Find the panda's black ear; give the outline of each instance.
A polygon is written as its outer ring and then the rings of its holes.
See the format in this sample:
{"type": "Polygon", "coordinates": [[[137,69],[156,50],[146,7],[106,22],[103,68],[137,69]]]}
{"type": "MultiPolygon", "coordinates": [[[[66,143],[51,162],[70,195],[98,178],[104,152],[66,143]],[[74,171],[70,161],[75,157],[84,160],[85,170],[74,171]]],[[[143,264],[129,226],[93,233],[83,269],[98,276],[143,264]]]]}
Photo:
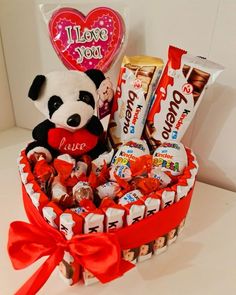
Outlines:
{"type": "Polygon", "coordinates": [[[32,99],[33,101],[37,100],[42,86],[46,80],[46,77],[43,75],[37,75],[34,79],[31,85],[28,93],[28,97],[32,99]]]}
{"type": "Polygon", "coordinates": [[[85,74],[87,74],[91,80],[95,83],[97,89],[98,89],[102,81],[105,80],[105,76],[104,76],[103,72],[97,69],[92,69],[85,71],[85,74]]]}

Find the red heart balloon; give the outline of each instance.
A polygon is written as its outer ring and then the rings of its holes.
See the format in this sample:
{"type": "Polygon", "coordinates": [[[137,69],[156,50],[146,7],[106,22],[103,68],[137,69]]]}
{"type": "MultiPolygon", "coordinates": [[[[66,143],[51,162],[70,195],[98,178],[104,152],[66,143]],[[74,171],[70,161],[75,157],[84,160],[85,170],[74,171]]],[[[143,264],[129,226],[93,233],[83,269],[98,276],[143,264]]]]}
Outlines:
{"type": "Polygon", "coordinates": [[[75,70],[85,71],[89,69],[98,69],[105,71],[108,69],[120,50],[124,39],[124,24],[120,15],[112,9],[104,7],[100,7],[93,10],[86,16],[85,16],[78,10],[70,8],[63,8],[56,11],[52,16],[49,23],[50,39],[55,50],[59,57],[67,68],[75,70]]]}
{"type": "Polygon", "coordinates": [[[76,157],[86,153],[91,150],[95,147],[98,141],[98,136],[95,135],[91,133],[86,129],[81,129],[77,131],[73,132],[71,132],[62,128],[53,128],[49,130],[48,135],[48,144],[53,148],[61,152],[62,153],[66,153],[76,157]]]}

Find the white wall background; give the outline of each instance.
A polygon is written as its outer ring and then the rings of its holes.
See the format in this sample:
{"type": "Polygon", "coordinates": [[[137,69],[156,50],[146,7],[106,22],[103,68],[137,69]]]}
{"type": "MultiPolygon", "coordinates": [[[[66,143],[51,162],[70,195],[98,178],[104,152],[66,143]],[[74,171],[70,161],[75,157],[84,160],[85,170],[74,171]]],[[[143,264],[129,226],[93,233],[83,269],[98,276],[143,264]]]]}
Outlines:
{"type": "MultiPolygon", "coordinates": [[[[26,0],[0,0],[0,21],[3,45],[10,87],[15,113],[16,125],[26,128],[33,128],[42,118],[33,105],[26,97],[29,85],[36,74],[64,68],[51,46],[47,33],[47,29],[39,10],[38,4],[43,3],[49,4],[60,3],[65,6],[74,6],[85,13],[97,6],[108,6],[117,10],[124,16],[129,35],[126,53],[131,55],[142,54],[157,56],[166,59],[169,44],[177,45],[196,55],[204,56],[225,66],[226,70],[221,75],[214,86],[207,92],[193,122],[184,139],[184,143],[192,147],[198,157],[200,165],[199,179],[205,182],[236,191],[236,90],[235,86],[236,72],[236,0],[139,0],[87,1],[83,0],[69,1],[56,1],[44,0],[40,1],[26,0]]],[[[111,75],[115,81],[119,67],[119,63],[113,69],[111,75]]]]}
{"type": "Polygon", "coordinates": [[[11,99],[9,86],[7,77],[7,73],[5,65],[4,53],[3,51],[1,39],[1,32],[0,34],[0,107],[0,131],[1,131],[14,126],[15,123],[13,111],[11,99]]]}

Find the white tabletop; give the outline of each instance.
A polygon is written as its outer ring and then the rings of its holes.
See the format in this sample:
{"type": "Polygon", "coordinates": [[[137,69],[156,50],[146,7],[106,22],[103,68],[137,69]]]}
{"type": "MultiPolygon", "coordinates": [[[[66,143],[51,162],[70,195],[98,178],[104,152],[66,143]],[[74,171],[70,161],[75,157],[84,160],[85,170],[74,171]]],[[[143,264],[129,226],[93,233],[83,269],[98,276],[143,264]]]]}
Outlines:
{"type": "MultiPolygon", "coordinates": [[[[138,264],[136,268],[128,272],[125,276],[105,285],[97,284],[90,286],[76,285],[70,288],[58,277],[57,270],[53,273],[45,285],[38,294],[49,295],[76,294],[84,295],[97,294],[102,295],[129,294],[158,294],[167,295],[171,294],[210,295],[236,295],[236,193],[235,193],[197,182],[186,226],[184,231],[175,244],[171,245],[168,251],[145,262],[138,264]]],[[[19,151],[31,137],[31,132],[23,129],[14,128],[5,132],[0,133],[0,195],[1,242],[0,271],[0,295],[12,295],[38,267],[44,259],[38,262],[24,270],[16,271],[12,267],[6,251],[7,235],[9,223],[15,220],[26,220],[21,198],[21,191],[16,162],[19,151]]]]}

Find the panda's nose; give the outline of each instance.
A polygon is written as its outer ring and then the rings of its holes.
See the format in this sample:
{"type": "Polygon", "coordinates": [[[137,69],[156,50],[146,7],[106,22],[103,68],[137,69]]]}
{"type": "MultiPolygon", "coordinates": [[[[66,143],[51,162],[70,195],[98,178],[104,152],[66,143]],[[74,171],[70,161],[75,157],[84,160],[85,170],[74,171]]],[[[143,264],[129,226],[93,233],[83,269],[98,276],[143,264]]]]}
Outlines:
{"type": "Polygon", "coordinates": [[[81,118],[80,115],[76,114],[74,114],[70,116],[67,121],[67,125],[72,126],[70,127],[75,127],[79,126],[80,122],[81,122],[81,118]]]}

